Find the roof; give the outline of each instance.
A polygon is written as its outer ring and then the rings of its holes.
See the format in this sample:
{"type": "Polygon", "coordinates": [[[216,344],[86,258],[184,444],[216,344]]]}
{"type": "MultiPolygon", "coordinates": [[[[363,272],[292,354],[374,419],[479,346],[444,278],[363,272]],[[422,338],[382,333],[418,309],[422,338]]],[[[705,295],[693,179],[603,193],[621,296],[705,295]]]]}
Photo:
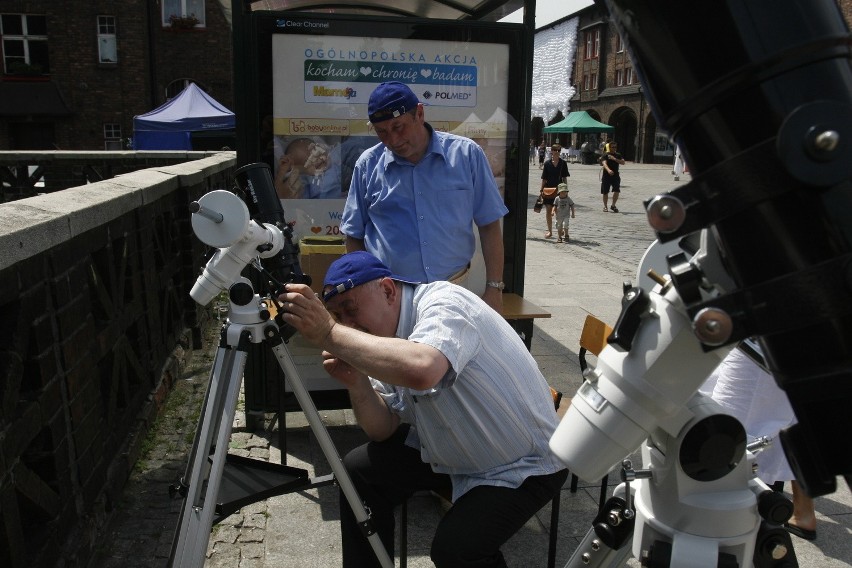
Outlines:
{"type": "Polygon", "coordinates": [[[304,12],[329,12],[344,14],[397,16],[436,19],[496,21],[524,7],[524,0],[433,0],[429,1],[417,0],[261,0],[250,2],[251,10],[297,11],[304,12]]]}
{"type": "Polygon", "coordinates": [[[593,118],[585,111],[576,111],[568,114],[566,118],[558,123],[545,127],[543,132],[548,133],[558,132],[561,133],[571,133],[575,132],[580,133],[609,132],[613,131],[614,127],[597,121],[593,118]]]}

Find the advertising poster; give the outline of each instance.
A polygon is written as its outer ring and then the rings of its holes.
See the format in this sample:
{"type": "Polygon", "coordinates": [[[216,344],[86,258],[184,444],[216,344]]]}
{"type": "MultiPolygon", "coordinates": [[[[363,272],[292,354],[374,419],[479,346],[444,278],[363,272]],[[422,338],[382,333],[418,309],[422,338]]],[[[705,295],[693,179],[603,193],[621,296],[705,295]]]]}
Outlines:
{"type": "Polygon", "coordinates": [[[282,17],[276,20],[271,40],[271,59],[272,113],[266,117],[273,132],[266,152],[271,162],[276,191],[282,201],[287,219],[294,223],[295,237],[339,235],[339,224],[354,165],[363,150],[379,143],[367,119],[367,105],[370,95],[379,83],[392,80],[406,83],[425,105],[426,120],[435,130],[453,132],[473,139],[485,149],[500,190],[504,191],[508,146],[517,143],[517,121],[507,112],[509,93],[509,46],[505,43],[383,37],[359,37],[343,35],[305,33],[306,28],[326,26],[322,19],[282,17]]]}

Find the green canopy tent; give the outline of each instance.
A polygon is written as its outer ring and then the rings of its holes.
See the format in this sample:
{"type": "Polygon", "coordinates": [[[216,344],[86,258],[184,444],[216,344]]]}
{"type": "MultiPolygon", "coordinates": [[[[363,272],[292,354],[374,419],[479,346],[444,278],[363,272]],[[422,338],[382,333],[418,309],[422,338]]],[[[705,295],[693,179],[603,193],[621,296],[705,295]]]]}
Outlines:
{"type": "Polygon", "coordinates": [[[555,124],[548,126],[542,130],[546,133],[589,133],[610,132],[614,131],[614,127],[597,121],[593,118],[585,111],[576,111],[570,113],[565,119],[555,124]]]}
{"type": "MultiPolygon", "coordinates": [[[[590,133],[613,132],[615,127],[599,122],[593,118],[585,111],[576,111],[568,114],[566,118],[559,122],[544,128],[543,133],[548,134],[571,133],[586,134],[590,133]]],[[[595,153],[585,150],[596,146],[597,145],[589,146],[586,144],[579,150],[572,148],[568,145],[567,151],[571,161],[580,158],[584,164],[591,164],[595,162],[595,153]]]]}

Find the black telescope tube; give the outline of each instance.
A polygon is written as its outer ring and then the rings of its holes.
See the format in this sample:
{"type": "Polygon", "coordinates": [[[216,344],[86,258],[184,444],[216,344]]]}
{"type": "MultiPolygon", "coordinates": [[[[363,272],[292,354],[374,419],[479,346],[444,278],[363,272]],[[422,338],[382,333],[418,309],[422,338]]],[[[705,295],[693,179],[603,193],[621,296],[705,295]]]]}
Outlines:
{"type": "Polygon", "coordinates": [[[281,202],[275,190],[269,165],[265,163],[253,163],[238,168],[234,173],[235,184],[242,193],[251,217],[258,222],[278,226],[286,241],[281,251],[273,257],[262,259],[262,266],[280,283],[301,283],[310,284],[310,277],[304,274],[300,265],[298,244],[294,243],[292,227],[287,224],[281,202]]]}
{"type": "Polygon", "coordinates": [[[702,222],[717,242],[735,286],[742,313],[737,315],[739,328],[757,335],[771,372],[790,400],[799,423],[781,434],[785,449],[797,478],[812,497],[835,491],[837,474],[852,479],[852,454],[845,439],[852,430],[852,164],[852,75],[849,30],[834,0],[758,0],[698,1],[605,0],[605,5],[628,48],[657,123],[681,146],[693,177],[694,194],[707,204],[686,211],[687,220],[704,206],[702,222]]]}
{"type": "Polygon", "coordinates": [[[234,171],[234,179],[239,190],[243,192],[243,199],[246,203],[252,219],[262,223],[268,223],[280,226],[287,226],[282,205],[275,191],[270,166],[264,163],[252,163],[241,167],[234,171]]]}

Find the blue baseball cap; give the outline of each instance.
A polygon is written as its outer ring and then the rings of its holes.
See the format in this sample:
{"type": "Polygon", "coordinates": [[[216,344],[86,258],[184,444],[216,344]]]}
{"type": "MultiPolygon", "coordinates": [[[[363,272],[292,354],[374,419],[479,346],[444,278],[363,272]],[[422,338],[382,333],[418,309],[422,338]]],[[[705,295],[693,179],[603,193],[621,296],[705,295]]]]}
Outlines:
{"type": "Polygon", "coordinates": [[[368,282],[384,277],[388,277],[394,280],[412,284],[418,284],[395,275],[375,256],[365,251],[353,251],[342,256],[336,260],[329,266],[324,280],[323,293],[323,301],[326,302],[336,295],[368,282]]]}
{"type": "Polygon", "coordinates": [[[376,123],[388,120],[402,115],[415,109],[419,103],[418,98],[408,86],[400,82],[391,81],[379,84],[370,96],[368,104],[368,118],[371,123],[376,123]]]}

